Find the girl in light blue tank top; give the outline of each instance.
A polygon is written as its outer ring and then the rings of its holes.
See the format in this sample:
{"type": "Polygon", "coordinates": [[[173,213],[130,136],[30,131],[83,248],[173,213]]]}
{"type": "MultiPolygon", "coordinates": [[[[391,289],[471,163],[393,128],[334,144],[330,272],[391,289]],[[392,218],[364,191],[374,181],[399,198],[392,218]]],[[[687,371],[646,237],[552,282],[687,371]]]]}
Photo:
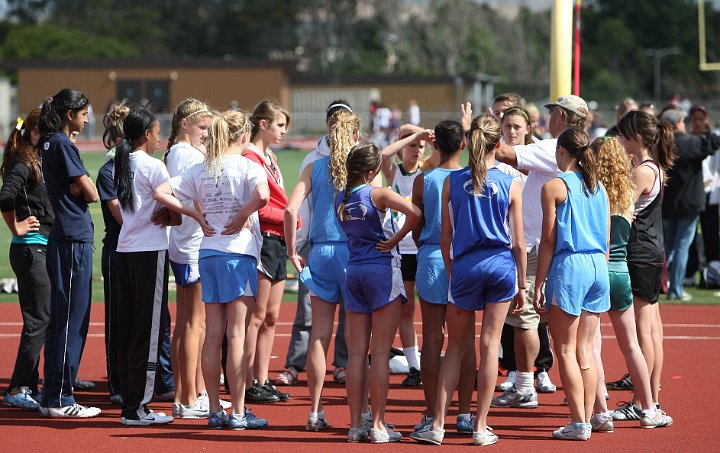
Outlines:
{"type": "Polygon", "coordinates": [[[436,421],[412,435],[416,440],[426,441],[443,437],[446,414],[455,388],[461,388],[464,375],[463,362],[469,354],[474,358],[475,312],[480,309],[484,312],[481,332],[480,351],[481,360],[477,376],[478,381],[477,431],[473,426],[473,438],[475,445],[487,445],[497,442],[497,437],[487,429],[487,417],[497,377],[498,356],[502,326],[510,308],[510,301],[519,293],[514,313],[519,313],[525,303],[524,291],[518,292],[518,281],[525,281],[526,250],[523,230],[521,186],[512,177],[495,168],[495,150],[501,138],[500,125],[493,116],[481,115],[472,120],[469,131],[469,166],[449,175],[443,183],[441,199],[441,249],[444,265],[450,275],[450,302],[447,306],[448,343],[441,369],[445,384],[437,389],[436,421]]]}
{"type": "Polygon", "coordinates": [[[326,372],[326,356],[333,330],[336,308],[340,301],[348,262],[347,237],[340,227],[334,210],[334,198],[339,189],[344,189],[346,180],[345,161],[347,154],[359,139],[360,121],[356,114],[341,109],[328,118],[330,156],[318,160],[308,166],[302,174],[288,201],[285,213],[284,226],[288,257],[300,274],[300,279],[310,290],[312,309],[312,332],[308,347],[307,366],[308,385],[310,396],[310,409],[306,429],[312,431],[318,431],[328,427],[321,400],[324,379],[326,372]],[[308,240],[312,247],[306,263],[296,249],[296,236],[297,214],[301,204],[308,195],[312,196],[313,212],[308,240]]]}
{"type": "Polygon", "coordinates": [[[346,188],[336,196],[335,205],[340,224],[348,238],[350,257],[343,294],[346,308],[346,327],[354,339],[348,342],[347,397],[351,418],[348,440],[357,441],[370,437],[371,441],[397,441],[402,437],[384,422],[388,385],[390,350],[400,321],[401,303],[406,301],[400,266],[398,244],[412,229],[420,217],[420,210],[406,199],[388,187],[373,187],[371,182],[379,172],[382,156],[374,144],[363,144],[353,147],[347,157],[346,170],[346,188]],[[374,377],[373,396],[373,422],[368,434],[363,426],[362,405],[363,396],[369,385],[365,378],[367,371],[367,355],[370,351],[373,356],[369,374],[374,377]],[[396,231],[393,222],[385,222],[385,216],[392,216],[392,210],[402,212],[406,217],[403,227],[396,231]],[[372,352],[369,344],[372,337],[372,352]]]}
{"type": "Polygon", "coordinates": [[[544,294],[542,284],[536,284],[534,302],[536,310],[540,313],[549,312],[549,325],[557,355],[568,350],[577,351],[575,355],[564,354],[565,358],[559,361],[560,373],[565,378],[563,383],[571,410],[571,423],[553,433],[554,438],[588,440],[591,431],[590,418],[594,409],[584,405],[584,393],[595,391],[597,384],[597,369],[593,352],[593,343],[601,313],[609,309],[609,284],[607,262],[608,238],[610,217],[607,194],[598,179],[597,162],[586,132],[580,129],[569,128],[558,137],[556,156],[558,167],[563,173],[543,186],[541,198],[543,211],[543,229],[538,256],[537,283],[543,282],[547,276],[544,294]]]}

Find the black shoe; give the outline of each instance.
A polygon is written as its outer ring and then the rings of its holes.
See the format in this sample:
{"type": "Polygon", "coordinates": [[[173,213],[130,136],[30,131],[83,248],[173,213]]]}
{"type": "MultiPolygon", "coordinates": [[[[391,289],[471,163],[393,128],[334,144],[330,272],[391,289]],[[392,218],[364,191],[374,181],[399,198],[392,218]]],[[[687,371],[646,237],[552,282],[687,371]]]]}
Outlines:
{"type": "Polygon", "coordinates": [[[274,385],[272,385],[267,379],[261,388],[271,394],[276,396],[280,402],[291,400],[290,394],[279,391],[274,385]]]}
{"type": "Polygon", "coordinates": [[[634,385],[631,378],[629,374],[625,374],[621,379],[607,383],[607,388],[611,390],[634,390],[634,385]]]}
{"type": "Polygon", "coordinates": [[[90,381],[86,381],[78,379],[76,379],[74,384],[73,386],[74,390],[91,390],[95,388],[95,383],[90,381]]]}
{"type": "Polygon", "coordinates": [[[275,395],[269,392],[260,386],[259,382],[255,380],[250,388],[246,389],[245,394],[245,402],[262,403],[273,403],[279,401],[279,398],[275,395]]]}
{"type": "Polygon", "coordinates": [[[409,371],[406,377],[402,382],[402,386],[409,387],[413,387],[418,386],[422,384],[421,374],[419,370],[413,367],[410,367],[409,371]]]}

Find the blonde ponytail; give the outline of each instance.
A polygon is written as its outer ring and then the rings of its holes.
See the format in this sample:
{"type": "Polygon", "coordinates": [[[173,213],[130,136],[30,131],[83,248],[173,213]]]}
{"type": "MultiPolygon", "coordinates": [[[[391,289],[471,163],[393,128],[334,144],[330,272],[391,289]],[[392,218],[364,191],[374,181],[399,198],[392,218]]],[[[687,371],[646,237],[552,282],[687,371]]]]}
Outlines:
{"type": "Polygon", "coordinates": [[[330,151],[330,172],[335,188],[339,191],[344,190],[347,184],[347,172],[345,162],[350,149],[355,145],[356,139],[356,135],[360,130],[360,120],[358,116],[350,112],[342,110],[333,114],[328,124],[330,129],[330,133],[328,138],[330,151]]]}

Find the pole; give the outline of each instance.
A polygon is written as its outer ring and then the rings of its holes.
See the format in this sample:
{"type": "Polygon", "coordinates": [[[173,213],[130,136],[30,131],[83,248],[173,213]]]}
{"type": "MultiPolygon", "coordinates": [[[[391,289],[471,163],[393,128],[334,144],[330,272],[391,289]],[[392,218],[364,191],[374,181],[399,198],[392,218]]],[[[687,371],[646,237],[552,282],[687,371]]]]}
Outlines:
{"type": "Polygon", "coordinates": [[[553,4],[551,26],[551,56],[550,79],[550,100],[555,101],[558,97],[571,94],[572,56],[572,44],[573,16],[572,0],[553,0],[553,4]]]}
{"type": "Polygon", "coordinates": [[[580,97],[580,68],[581,46],[580,38],[581,34],[581,24],[580,20],[581,6],[581,0],[576,0],[575,15],[574,44],[573,74],[573,94],[580,97]]]}

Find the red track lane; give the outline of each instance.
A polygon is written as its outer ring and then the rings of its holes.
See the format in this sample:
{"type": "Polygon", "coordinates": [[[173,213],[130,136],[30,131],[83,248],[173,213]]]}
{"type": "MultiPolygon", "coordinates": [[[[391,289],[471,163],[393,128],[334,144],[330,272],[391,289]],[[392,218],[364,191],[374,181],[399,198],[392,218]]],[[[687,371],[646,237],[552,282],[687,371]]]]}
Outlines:
{"type": "MultiPolygon", "coordinates": [[[[400,387],[402,376],[392,376],[387,417],[404,435],[403,442],[389,446],[354,445],[345,442],[349,420],[343,387],[332,384],[328,374],[324,400],[326,416],[332,427],[322,433],[308,433],[304,429],[309,404],[304,372],[300,385],[285,389],[294,397],[290,402],[253,406],[254,412],[269,419],[272,428],[262,431],[210,431],[203,420],[179,420],[162,427],[125,428],[119,422],[119,407],[110,405],[106,394],[102,304],[93,304],[92,323],[80,371],[81,379],[96,381],[97,391],[77,393],[79,403],[99,406],[104,411],[99,418],[81,420],[45,419],[36,414],[0,406],[0,423],[3,435],[1,451],[30,451],[75,452],[83,450],[123,452],[128,451],[167,451],[190,452],[256,448],[266,451],[279,450],[305,452],[333,451],[338,448],[354,451],[371,448],[405,451],[432,448],[417,443],[407,437],[413,425],[419,421],[424,402],[421,390],[400,387]]],[[[588,443],[551,440],[551,430],[568,423],[568,408],[561,405],[563,392],[539,396],[540,408],[533,410],[511,409],[491,409],[489,422],[501,439],[494,449],[510,452],[546,451],[582,451],[616,452],[632,450],[660,452],[701,452],[720,451],[716,422],[720,417],[720,402],[715,394],[716,379],[720,374],[720,307],[690,306],[662,306],[662,313],[665,326],[665,360],[661,397],[663,407],[675,420],[673,427],[649,430],[638,428],[638,422],[617,422],[615,432],[610,434],[594,434],[588,443]]],[[[16,305],[3,303],[0,307],[0,385],[7,386],[13,367],[21,324],[20,312],[16,305]]],[[[605,315],[602,319],[604,359],[607,380],[616,380],[626,371],[608,319],[605,315]]],[[[295,304],[284,304],[274,350],[275,357],[271,362],[271,377],[282,369],[295,309],[295,304]]],[[[471,438],[454,433],[456,405],[448,418],[445,446],[472,446],[471,438]]],[[[629,392],[610,392],[609,407],[632,396],[629,392]]],[[[170,412],[170,403],[152,403],[152,409],[170,412]]],[[[560,384],[557,369],[553,368],[551,375],[554,382],[560,384]]]]}

